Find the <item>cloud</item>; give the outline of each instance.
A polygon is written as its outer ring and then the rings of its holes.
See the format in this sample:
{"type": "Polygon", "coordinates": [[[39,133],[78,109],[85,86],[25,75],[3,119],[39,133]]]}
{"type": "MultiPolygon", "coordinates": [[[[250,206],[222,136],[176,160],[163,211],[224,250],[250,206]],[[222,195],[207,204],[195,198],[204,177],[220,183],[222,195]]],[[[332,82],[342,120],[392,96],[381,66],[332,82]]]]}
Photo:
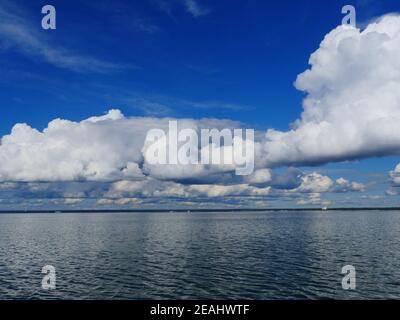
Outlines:
{"type": "Polygon", "coordinates": [[[393,188],[389,188],[386,192],[385,191],[386,195],[391,196],[396,196],[398,195],[398,191],[393,188]]]}
{"type": "Polygon", "coordinates": [[[371,157],[399,154],[400,148],[400,75],[400,16],[386,16],[376,22],[369,24],[365,30],[361,31],[350,26],[339,26],[325,37],[318,50],[311,55],[310,62],[311,68],[298,76],[295,84],[298,89],[308,93],[303,103],[304,110],[300,119],[294,123],[292,130],[284,132],[271,129],[267,131],[263,148],[264,152],[261,157],[266,167],[288,165],[312,165],[371,157]]]}
{"type": "Polygon", "coordinates": [[[174,114],[178,110],[190,110],[197,109],[201,110],[214,109],[223,109],[233,111],[235,112],[240,111],[250,110],[250,107],[242,105],[218,101],[206,101],[198,102],[169,97],[143,97],[127,96],[120,99],[121,102],[128,106],[141,111],[146,115],[151,116],[164,116],[174,114]]]}
{"type": "MultiPolygon", "coordinates": [[[[236,170],[234,166],[218,166],[152,165],[146,164],[143,154],[144,142],[147,134],[150,129],[158,128],[168,132],[168,124],[171,119],[165,118],[137,117],[127,118],[118,110],[110,110],[107,114],[77,122],[59,119],[52,120],[43,131],[39,131],[26,124],[16,124],[9,135],[2,136],[0,150],[0,181],[20,182],[55,181],[113,181],[126,179],[137,180],[144,179],[146,175],[169,180],[207,176],[236,170]]],[[[229,128],[239,125],[235,122],[226,120],[205,119],[201,120],[181,119],[178,124],[184,128],[192,128],[196,130],[203,128],[229,128]]]]}
{"type": "Polygon", "coordinates": [[[331,201],[321,199],[321,194],[319,193],[310,193],[307,198],[300,198],[297,202],[297,204],[302,206],[307,205],[320,205],[327,206],[331,204],[331,201]]]}
{"type": "Polygon", "coordinates": [[[317,205],[328,206],[332,204],[332,201],[327,199],[323,199],[323,195],[342,193],[357,192],[365,191],[366,187],[362,184],[357,182],[351,182],[343,178],[340,178],[335,181],[328,177],[317,172],[303,173],[292,170],[288,172],[292,175],[293,179],[298,179],[298,186],[293,188],[289,186],[285,188],[278,189],[274,189],[274,194],[278,197],[289,197],[289,199],[295,200],[297,205],[317,205]]]}
{"type": "Polygon", "coordinates": [[[197,18],[208,15],[211,11],[209,8],[206,8],[199,4],[200,3],[196,0],[180,0],[174,1],[168,0],[170,1],[162,0],[151,0],[152,3],[161,11],[173,18],[173,9],[176,4],[181,5],[183,5],[187,12],[193,16],[195,18],[197,18]]]}
{"type": "Polygon", "coordinates": [[[365,191],[366,187],[363,183],[353,182],[347,180],[343,178],[340,178],[334,181],[329,177],[316,172],[311,172],[313,173],[302,174],[297,178],[301,181],[298,187],[294,188],[287,188],[290,192],[295,193],[318,193],[318,194],[331,192],[340,193],[365,191]]]}
{"type": "Polygon", "coordinates": [[[351,182],[343,178],[340,178],[336,180],[336,185],[333,191],[340,192],[359,191],[363,191],[367,188],[366,187],[364,184],[356,182],[351,182]]]}
{"type": "Polygon", "coordinates": [[[144,203],[142,199],[136,198],[123,198],[115,199],[101,198],[96,201],[96,204],[102,206],[107,206],[111,207],[120,206],[127,206],[135,208],[136,207],[140,206],[144,203]]]}
{"type": "Polygon", "coordinates": [[[316,172],[312,172],[314,173],[305,174],[300,178],[301,182],[300,186],[294,189],[289,190],[284,192],[287,194],[299,195],[298,199],[296,203],[303,206],[306,205],[317,205],[328,206],[332,204],[332,201],[328,200],[322,198],[322,194],[333,193],[339,193],[358,192],[365,191],[366,187],[362,184],[357,182],[351,182],[343,178],[340,178],[335,181],[328,177],[320,174],[316,172]],[[306,198],[303,194],[307,194],[306,198]]]}
{"type": "Polygon", "coordinates": [[[287,198],[288,201],[295,200],[304,204],[326,204],[326,200],[321,200],[322,194],[336,193],[341,192],[355,192],[364,191],[365,189],[361,184],[354,182],[350,182],[342,178],[339,179],[335,182],[326,176],[313,172],[314,173],[304,174],[299,178],[300,184],[297,188],[277,189],[270,186],[253,186],[246,183],[216,184],[185,184],[169,181],[161,181],[156,179],[150,178],[140,181],[119,181],[112,184],[107,192],[103,194],[103,198],[111,199],[130,198],[149,198],[156,202],[161,198],[174,199],[186,199],[186,201],[208,201],[211,199],[222,200],[238,198],[241,201],[249,200],[263,202],[267,200],[279,198],[287,198]]]}
{"type": "Polygon", "coordinates": [[[294,189],[296,192],[315,193],[319,193],[328,192],[331,188],[333,186],[333,182],[329,177],[313,172],[313,173],[305,175],[301,177],[301,184],[298,188],[294,189]]]}
{"type": "Polygon", "coordinates": [[[250,175],[245,177],[245,181],[249,183],[249,184],[253,184],[253,185],[270,183],[272,180],[272,173],[270,169],[258,169],[260,170],[256,170],[253,174],[250,175]]]}
{"type": "MultiPolygon", "coordinates": [[[[208,201],[213,199],[217,208],[220,204],[252,207],[252,203],[266,204],[269,199],[283,198],[300,203],[311,204],[323,203],[324,200],[319,201],[321,194],[363,191],[365,187],[361,184],[340,178],[335,181],[316,172],[304,173],[298,169],[290,168],[285,172],[279,174],[268,168],[258,168],[251,176],[238,176],[234,174],[235,166],[229,165],[151,165],[146,162],[144,142],[149,129],[160,128],[167,132],[170,118],[136,117],[126,117],[118,110],[114,109],[101,116],[94,116],[79,122],[59,119],[52,120],[42,132],[24,124],[16,124],[10,134],[2,137],[0,147],[0,198],[41,199],[53,199],[57,205],[83,205],[92,199],[96,205],[107,206],[152,206],[147,201],[151,200],[154,206],[160,205],[162,199],[173,199],[171,203],[208,201]]],[[[204,128],[235,128],[241,124],[228,120],[204,119],[180,119],[178,123],[180,128],[192,128],[198,131],[204,128]]]]}
{"type": "Polygon", "coordinates": [[[43,34],[37,31],[36,27],[31,25],[28,19],[24,18],[24,13],[17,7],[6,1],[0,5],[0,39],[3,43],[2,47],[11,50],[13,49],[32,59],[38,58],[57,67],[68,69],[78,72],[87,72],[106,73],[121,70],[123,66],[109,62],[101,60],[91,56],[87,56],[76,53],[48,41],[43,34]],[[18,12],[18,15],[13,12],[18,12]]]}
{"type": "Polygon", "coordinates": [[[249,196],[266,196],[271,192],[271,187],[259,188],[245,184],[221,185],[212,185],[204,184],[198,185],[194,184],[186,185],[180,183],[160,181],[150,179],[145,181],[120,181],[112,184],[109,191],[104,196],[109,199],[114,199],[136,197],[149,197],[158,198],[162,197],[195,198],[215,198],[226,197],[249,196]]]}
{"type": "Polygon", "coordinates": [[[65,198],[63,201],[64,204],[71,205],[75,205],[80,204],[83,200],[84,199],[69,198],[65,198]]]}
{"type": "Polygon", "coordinates": [[[162,96],[157,96],[155,95],[151,96],[133,95],[130,93],[120,98],[120,101],[131,107],[142,111],[145,115],[154,116],[164,116],[173,114],[177,110],[191,110],[196,109],[201,110],[222,109],[235,112],[242,111],[248,111],[253,109],[249,106],[220,101],[193,101],[174,97],[162,96]]]}
{"type": "Polygon", "coordinates": [[[391,179],[392,184],[395,186],[400,186],[400,164],[398,164],[393,170],[389,172],[389,175],[391,179]]]}
{"type": "Polygon", "coordinates": [[[195,17],[200,17],[209,14],[210,10],[203,7],[199,5],[197,1],[193,0],[183,0],[187,11],[195,17]]]}
{"type": "Polygon", "coordinates": [[[251,186],[247,184],[241,184],[239,185],[227,185],[229,186],[221,185],[193,185],[188,187],[189,194],[192,194],[200,196],[213,197],[240,196],[265,196],[269,194],[272,188],[268,187],[264,188],[259,188],[251,186]]]}
{"type": "Polygon", "coordinates": [[[106,116],[90,118],[79,123],[59,119],[53,120],[42,133],[26,124],[18,124],[13,127],[12,132],[1,139],[0,152],[0,157],[2,165],[0,169],[0,180],[5,181],[67,181],[120,179],[122,177],[140,178],[142,174],[137,164],[141,159],[140,150],[143,139],[146,123],[141,123],[142,128],[138,128],[134,125],[141,120],[132,121],[130,127],[123,123],[123,116],[118,110],[112,110],[106,116]],[[125,129],[115,130],[120,125],[125,129]],[[140,140],[135,140],[136,136],[140,140]]]}

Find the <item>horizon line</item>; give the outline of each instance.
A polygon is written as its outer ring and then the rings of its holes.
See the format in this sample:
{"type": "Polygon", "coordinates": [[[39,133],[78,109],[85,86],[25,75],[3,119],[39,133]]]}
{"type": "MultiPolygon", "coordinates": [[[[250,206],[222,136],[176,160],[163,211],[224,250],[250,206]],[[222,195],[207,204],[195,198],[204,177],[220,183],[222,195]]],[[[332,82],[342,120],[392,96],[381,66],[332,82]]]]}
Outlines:
{"type": "Polygon", "coordinates": [[[146,212],[153,213],[157,212],[164,213],[180,213],[223,212],[241,212],[250,211],[257,212],[280,211],[324,211],[322,212],[331,211],[367,211],[382,210],[391,211],[400,210],[400,207],[343,207],[321,208],[317,208],[312,208],[248,208],[226,209],[222,208],[216,209],[80,209],[65,209],[43,210],[0,210],[0,214],[15,213],[128,213],[130,212],[135,213],[146,212]]]}

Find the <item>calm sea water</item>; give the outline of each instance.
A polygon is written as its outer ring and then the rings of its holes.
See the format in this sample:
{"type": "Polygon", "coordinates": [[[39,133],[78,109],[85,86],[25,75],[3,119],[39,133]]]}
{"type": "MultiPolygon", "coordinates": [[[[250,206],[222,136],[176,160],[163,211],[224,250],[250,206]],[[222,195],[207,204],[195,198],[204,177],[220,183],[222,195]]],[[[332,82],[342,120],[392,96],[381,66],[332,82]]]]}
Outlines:
{"type": "Polygon", "coordinates": [[[329,298],[342,299],[365,298],[400,298],[400,212],[390,211],[353,211],[333,212],[202,213],[160,213],[0,214],[0,298],[5,299],[265,299],[310,299],[329,298]],[[352,264],[357,270],[357,290],[346,291],[341,288],[341,267],[352,264]],[[57,282],[55,291],[44,291],[41,287],[43,265],[53,265],[56,269],[57,282]]]}

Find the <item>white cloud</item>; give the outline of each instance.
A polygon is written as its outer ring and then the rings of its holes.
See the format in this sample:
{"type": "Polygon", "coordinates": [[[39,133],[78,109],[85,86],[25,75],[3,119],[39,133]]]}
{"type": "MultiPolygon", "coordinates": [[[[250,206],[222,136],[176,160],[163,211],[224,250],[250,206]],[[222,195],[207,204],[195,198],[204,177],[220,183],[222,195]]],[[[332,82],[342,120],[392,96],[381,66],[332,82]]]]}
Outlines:
{"type": "Polygon", "coordinates": [[[320,205],[327,206],[331,205],[331,201],[327,200],[322,200],[321,198],[321,194],[317,193],[310,193],[307,198],[300,198],[297,202],[298,205],[320,205]]]}
{"type": "Polygon", "coordinates": [[[241,184],[239,185],[192,185],[188,187],[189,194],[201,196],[212,197],[240,196],[265,196],[269,194],[272,188],[268,187],[264,188],[259,188],[251,186],[247,184],[241,184]]]}
{"type": "Polygon", "coordinates": [[[98,205],[111,205],[115,203],[115,200],[114,199],[100,198],[102,199],[98,199],[97,202],[98,205]]]}
{"type": "Polygon", "coordinates": [[[254,173],[250,175],[245,177],[245,181],[249,183],[250,184],[263,184],[268,183],[272,181],[272,174],[271,170],[267,169],[261,169],[254,171],[254,173]]]}
{"type": "Polygon", "coordinates": [[[315,193],[319,193],[328,192],[331,188],[333,186],[333,182],[329,177],[313,172],[315,173],[308,174],[301,177],[301,185],[297,188],[294,190],[297,192],[315,193]]]}
{"type": "Polygon", "coordinates": [[[135,198],[121,198],[116,200],[115,199],[115,204],[120,205],[137,205],[142,203],[143,202],[139,199],[135,198]]]}
{"type": "MultiPolygon", "coordinates": [[[[39,131],[26,124],[18,124],[14,126],[10,134],[2,137],[0,148],[0,181],[23,181],[27,182],[46,181],[108,181],[128,179],[133,180],[143,180],[147,175],[162,180],[171,180],[201,178],[208,178],[213,175],[218,175],[235,171],[235,165],[208,166],[204,165],[150,165],[145,161],[143,148],[146,135],[150,129],[158,128],[168,132],[168,124],[171,119],[165,118],[137,117],[127,118],[118,110],[111,110],[103,116],[92,117],[79,122],[57,119],[51,121],[43,131],[39,131]]],[[[203,119],[204,120],[179,119],[179,127],[197,130],[204,128],[215,128],[219,129],[237,127],[237,123],[227,120],[203,119]]]]}
{"type": "Polygon", "coordinates": [[[284,165],[315,164],[387,155],[400,154],[400,59],[400,16],[386,16],[377,22],[371,24],[363,31],[347,26],[339,26],[325,37],[317,51],[313,53],[310,59],[311,68],[298,76],[295,86],[308,94],[303,103],[304,111],[292,130],[286,132],[268,130],[264,147],[264,153],[261,157],[266,167],[284,165]]]}
{"type": "Polygon", "coordinates": [[[146,181],[122,181],[116,182],[111,185],[110,190],[104,195],[108,198],[115,198],[113,199],[132,197],[152,197],[156,198],[165,197],[176,197],[180,198],[201,197],[207,197],[211,198],[224,197],[249,196],[261,196],[259,197],[270,195],[271,187],[258,188],[247,184],[221,185],[217,185],[203,184],[199,185],[193,184],[185,185],[180,183],[160,181],[151,179],[147,179],[146,181]]]}
{"type": "Polygon", "coordinates": [[[364,191],[366,187],[361,183],[355,182],[351,182],[343,178],[340,178],[335,181],[333,181],[330,177],[322,175],[316,172],[301,175],[299,178],[301,182],[297,188],[289,189],[289,193],[303,193],[318,194],[332,192],[352,192],[364,191]]]}
{"type": "Polygon", "coordinates": [[[25,124],[16,124],[10,134],[5,136],[1,139],[0,152],[0,180],[5,181],[70,181],[91,180],[95,181],[119,179],[124,177],[141,178],[142,173],[137,164],[141,161],[141,149],[145,134],[145,127],[155,123],[150,120],[132,119],[127,121],[117,110],[113,110],[103,117],[94,117],[79,123],[65,120],[57,119],[49,123],[48,127],[41,132],[25,124]]]}
{"type": "Polygon", "coordinates": [[[337,192],[341,192],[358,191],[363,191],[367,188],[366,187],[364,184],[356,182],[351,182],[343,178],[340,178],[336,180],[336,184],[335,189],[337,192]]]}
{"type": "Polygon", "coordinates": [[[99,205],[104,206],[132,206],[134,207],[142,204],[143,202],[141,199],[137,198],[123,198],[115,199],[103,198],[99,198],[96,203],[99,205]]]}
{"type": "Polygon", "coordinates": [[[386,195],[391,196],[396,196],[398,195],[398,191],[392,188],[387,189],[386,192],[385,191],[386,195]]]}
{"type": "Polygon", "coordinates": [[[183,5],[187,12],[196,18],[207,15],[212,11],[200,4],[198,0],[179,0],[175,1],[167,0],[150,0],[158,9],[172,18],[175,19],[173,12],[175,5],[183,5]]]}
{"type": "Polygon", "coordinates": [[[69,205],[75,205],[80,204],[83,200],[84,199],[74,198],[65,198],[64,200],[63,198],[63,203],[69,205]]]}
{"type": "Polygon", "coordinates": [[[394,170],[390,171],[389,175],[390,175],[391,180],[394,186],[400,186],[400,164],[398,164],[395,168],[394,170]]]}

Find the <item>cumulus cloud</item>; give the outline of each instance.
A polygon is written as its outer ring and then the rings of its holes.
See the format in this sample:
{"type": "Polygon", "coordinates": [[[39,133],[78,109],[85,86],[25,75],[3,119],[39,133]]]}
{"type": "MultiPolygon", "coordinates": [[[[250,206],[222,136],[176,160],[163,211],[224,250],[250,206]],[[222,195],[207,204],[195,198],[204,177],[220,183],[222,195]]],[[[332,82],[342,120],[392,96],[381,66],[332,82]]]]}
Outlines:
{"type": "Polygon", "coordinates": [[[393,169],[395,170],[390,171],[389,175],[390,175],[391,180],[394,186],[400,186],[400,164],[399,164],[393,169]]]}
{"type": "Polygon", "coordinates": [[[143,175],[137,164],[141,161],[140,149],[145,135],[143,129],[150,124],[135,118],[126,124],[121,113],[116,110],[111,110],[106,116],[90,118],[79,123],[65,120],[57,119],[49,123],[48,127],[41,132],[25,124],[16,124],[10,134],[5,136],[1,139],[0,152],[0,181],[58,181],[101,180],[120,179],[124,177],[139,178],[143,175]]]}
{"type": "Polygon", "coordinates": [[[331,201],[327,200],[322,200],[321,198],[321,194],[319,193],[310,193],[307,198],[300,198],[297,202],[298,205],[303,205],[301,206],[308,205],[322,205],[327,206],[331,204],[331,201]]]}
{"type": "Polygon", "coordinates": [[[301,184],[298,188],[294,189],[295,191],[300,192],[313,193],[317,193],[328,192],[331,188],[333,184],[333,182],[329,177],[313,172],[315,173],[308,174],[301,177],[301,184]]]}
{"type": "Polygon", "coordinates": [[[241,184],[239,185],[232,185],[228,186],[222,185],[193,185],[188,188],[190,194],[194,193],[200,196],[214,197],[237,196],[265,196],[269,194],[271,189],[270,187],[263,188],[259,188],[251,186],[247,184],[241,184]]]}
{"type": "Polygon", "coordinates": [[[65,198],[64,200],[63,198],[63,203],[69,205],[75,205],[80,204],[83,200],[84,199],[74,198],[65,198]]]}
{"type": "MultiPolygon", "coordinates": [[[[57,119],[50,122],[42,132],[35,129],[26,124],[18,124],[14,126],[10,134],[2,137],[0,148],[0,181],[107,181],[127,179],[139,180],[150,174],[160,179],[174,179],[187,178],[234,170],[232,166],[228,168],[204,166],[178,166],[168,165],[152,166],[146,165],[142,150],[147,133],[150,129],[159,128],[168,131],[168,119],[132,117],[127,119],[119,110],[110,110],[106,115],[87,119],[79,122],[57,119]]],[[[208,119],[200,120],[182,119],[179,123],[185,128],[193,128],[197,130],[206,127],[216,128],[231,127],[236,123],[228,120],[216,120],[208,119]]]]}
{"type": "Polygon", "coordinates": [[[270,169],[258,169],[250,175],[245,177],[245,181],[249,183],[250,184],[256,184],[254,185],[261,184],[266,184],[271,182],[272,180],[272,173],[270,169]]]}
{"type": "Polygon", "coordinates": [[[269,194],[272,188],[268,187],[260,188],[246,184],[218,185],[200,184],[202,185],[190,184],[186,185],[174,182],[169,182],[150,179],[143,181],[119,181],[112,184],[109,190],[105,195],[109,199],[123,198],[136,196],[137,197],[179,197],[183,198],[198,197],[208,197],[212,198],[217,197],[254,196],[265,196],[269,194]]]}
{"type": "Polygon", "coordinates": [[[305,174],[300,178],[301,182],[300,186],[294,189],[289,190],[284,193],[289,194],[298,195],[298,199],[296,203],[303,206],[306,205],[317,205],[328,206],[333,203],[329,200],[323,199],[322,196],[323,194],[332,193],[336,193],[359,192],[363,191],[367,188],[363,184],[356,182],[352,182],[347,180],[343,178],[340,178],[335,181],[328,177],[315,172],[309,174],[305,174]]]}
{"type": "Polygon", "coordinates": [[[298,76],[295,84],[298,89],[308,93],[303,103],[304,110],[299,120],[294,123],[292,130],[285,132],[277,131],[272,129],[267,131],[262,160],[267,167],[285,165],[309,165],[379,156],[400,154],[400,59],[400,16],[385,16],[378,21],[370,24],[362,31],[349,26],[341,25],[326,35],[318,50],[311,55],[310,62],[311,68],[298,76]]]}
{"type": "Polygon", "coordinates": [[[366,188],[364,184],[356,182],[352,182],[347,180],[343,178],[340,178],[334,181],[329,177],[323,175],[316,172],[311,172],[313,173],[304,174],[299,177],[300,184],[297,188],[289,189],[291,193],[303,193],[318,194],[332,192],[355,192],[364,191],[366,188]]]}
{"type": "Polygon", "coordinates": [[[334,191],[340,192],[359,191],[363,191],[367,188],[366,187],[364,184],[356,182],[351,182],[343,178],[340,178],[336,180],[336,187],[335,185],[334,191]]]}
{"type": "Polygon", "coordinates": [[[386,192],[385,191],[386,195],[391,196],[396,196],[398,195],[398,191],[392,188],[387,189],[386,192]]]}

